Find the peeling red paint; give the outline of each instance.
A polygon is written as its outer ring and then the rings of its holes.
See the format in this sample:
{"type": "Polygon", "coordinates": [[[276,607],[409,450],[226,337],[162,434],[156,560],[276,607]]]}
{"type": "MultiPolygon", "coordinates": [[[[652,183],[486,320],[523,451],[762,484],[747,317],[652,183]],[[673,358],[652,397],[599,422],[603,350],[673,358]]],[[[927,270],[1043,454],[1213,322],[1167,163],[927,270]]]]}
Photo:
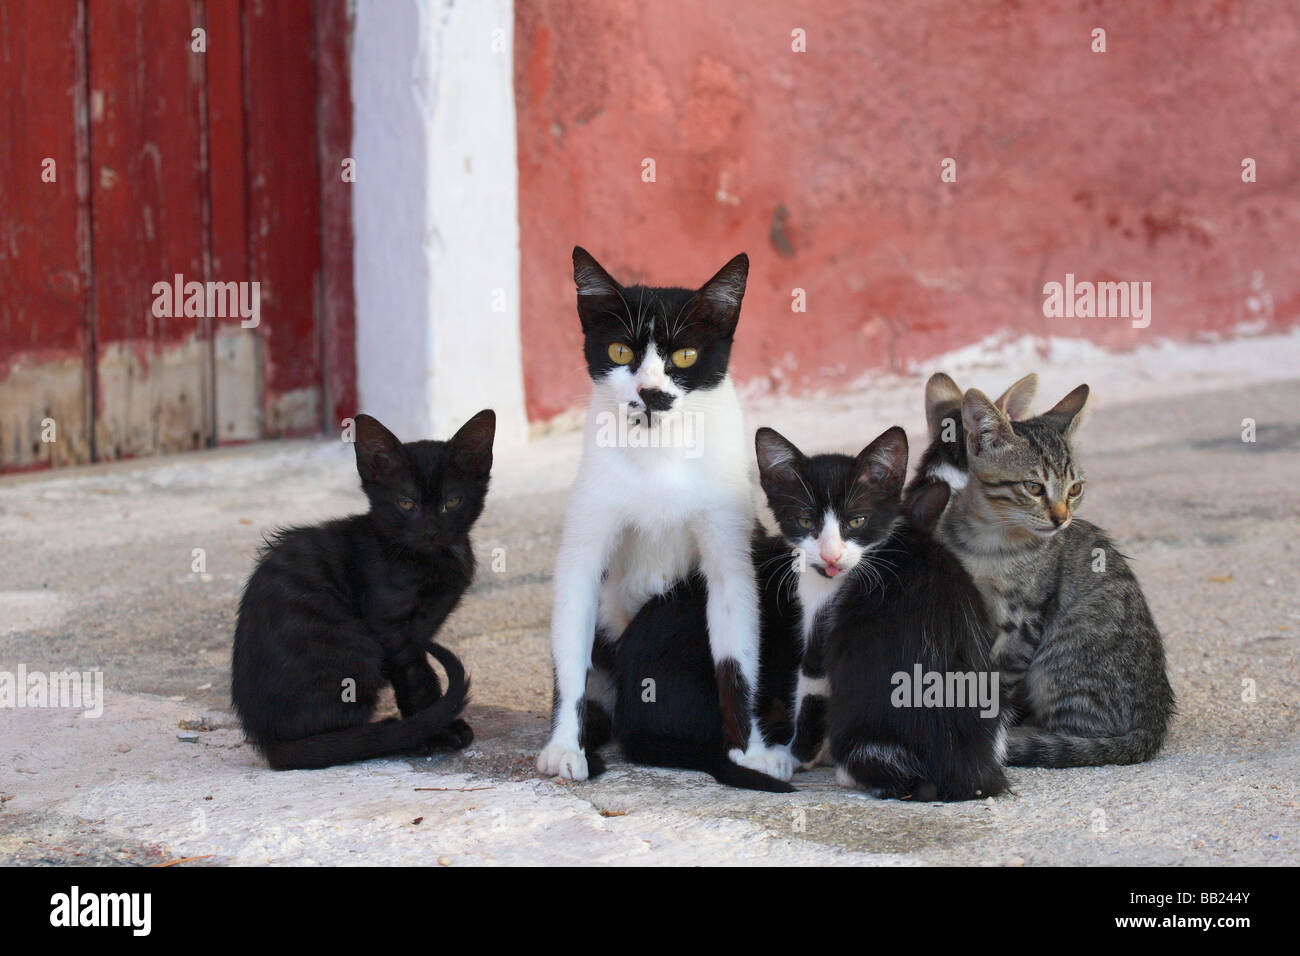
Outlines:
{"type": "Polygon", "coordinates": [[[1282,330],[1300,318],[1300,279],[1290,259],[1300,236],[1300,206],[1293,189],[1300,90],[1292,80],[1299,19],[1285,4],[974,4],[937,0],[902,5],[831,0],[809,9],[769,0],[657,3],[518,0],[515,10],[524,376],[529,417],[543,420],[572,406],[587,390],[580,362],[556,362],[554,356],[580,354],[569,259],[572,244],[582,243],[621,279],[680,284],[700,282],[736,251],[749,251],[753,265],[733,365],[739,378],[797,392],[851,382],[873,369],[899,368],[1001,332],[1086,338],[1112,348],[1225,333],[1242,321],[1282,330]],[[1125,321],[1046,319],[1042,286],[1069,272],[1081,278],[1151,281],[1156,304],[1152,327],[1141,331],[1125,321]],[[940,162],[957,159],[957,182],[940,183],[940,162]],[[1090,51],[1093,28],[1106,28],[1108,53],[1090,51]],[[1259,182],[1242,183],[1241,160],[1257,160],[1259,182]],[[807,290],[808,313],[790,311],[794,288],[807,290]],[[657,182],[640,181],[644,157],[656,159],[657,182]],[[794,28],[806,30],[807,53],[790,50],[794,28]]]}

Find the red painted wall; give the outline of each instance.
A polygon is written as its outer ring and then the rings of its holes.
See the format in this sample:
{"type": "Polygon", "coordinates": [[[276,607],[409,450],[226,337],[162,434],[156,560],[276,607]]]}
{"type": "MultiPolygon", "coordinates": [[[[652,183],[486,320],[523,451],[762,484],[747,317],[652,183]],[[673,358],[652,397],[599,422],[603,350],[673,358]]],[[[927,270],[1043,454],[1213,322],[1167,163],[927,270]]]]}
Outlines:
{"type": "Polygon", "coordinates": [[[896,368],[999,333],[1084,337],[1120,350],[1164,338],[1191,340],[1250,322],[1265,328],[1291,327],[1300,315],[1300,279],[1293,263],[1300,236],[1299,85],[1295,81],[1300,19],[1288,4],[1231,2],[873,2],[825,0],[797,10],[778,0],[607,2],[516,0],[516,59],[525,380],[530,418],[545,418],[570,407],[586,393],[568,256],[575,241],[589,248],[620,280],[672,284],[701,283],[734,252],[748,250],[753,264],[732,367],[740,378],[794,391],[845,384],[871,368],[896,368]],[[1094,281],[1151,281],[1154,319],[1144,331],[1121,319],[1046,319],[1042,286],[1067,274],[1094,281]],[[944,157],[957,160],[957,183],[939,182],[944,157]],[[1242,158],[1256,159],[1258,182],[1242,183],[1242,158]],[[790,311],[795,287],[807,290],[807,314],[790,311]],[[1095,27],[1106,29],[1107,53],[1090,51],[1095,27]],[[807,53],[791,52],[793,29],[806,30],[807,53]],[[640,179],[645,157],[656,160],[656,183],[640,179]]]}

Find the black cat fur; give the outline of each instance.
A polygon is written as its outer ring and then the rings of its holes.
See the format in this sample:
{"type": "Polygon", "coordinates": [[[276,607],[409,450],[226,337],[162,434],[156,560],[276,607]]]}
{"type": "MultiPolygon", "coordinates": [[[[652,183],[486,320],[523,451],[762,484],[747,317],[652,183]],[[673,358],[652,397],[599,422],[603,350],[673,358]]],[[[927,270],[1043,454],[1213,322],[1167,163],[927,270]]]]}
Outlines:
{"type": "Polygon", "coordinates": [[[994,670],[990,656],[992,637],[988,614],[972,579],[955,557],[930,534],[949,497],[948,485],[936,482],[916,491],[903,506],[903,519],[885,539],[873,560],[874,575],[860,573],[841,588],[826,641],[830,696],[828,732],[832,758],[861,787],[881,797],[949,801],[989,797],[1005,791],[1007,784],[996,749],[1009,714],[1001,698],[996,716],[981,717],[979,707],[894,707],[892,675],[911,673],[918,662],[925,672],[990,674],[994,670]]]}
{"type": "MultiPolygon", "coordinates": [[[[617,699],[611,729],[627,760],[645,765],[704,771],[726,786],[777,793],[795,792],[794,786],[738,764],[728,758],[714,664],[709,650],[706,613],[707,587],[698,574],[648,602],[636,615],[614,647],[617,699]],[[645,700],[647,678],[654,681],[654,701],[645,700]]],[[[789,577],[790,551],[783,540],[756,530],[751,547],[759,584],[761,621],[760,672],[756,711],[764,738],[770,744],[786,744],[792,735],[791,710],[800,655],[798,601],[789,577]]],[[[589,761],[600,741],[592,738],[588,744],[589,761]]]]}
{"type": "Polygon", "coordinates": [[[435,634],[470,585],[475,568],[468,532],[482,511],[489,482],[495,414],[486,409],[471,418],[449,441],[401,442],[372,416],[358,415],[355,420],[355,460],[370,507],[368,512],[315,526],[285,529],[271,538],[245,588],[240,605],[232,658],[232,701],[248,737],[275,769],[311,769],[432,748],[461,748],[473,739],[472,729],[459,717],[468,699],[469,682],[456,655],[432,642],[435,634]],[[392,684],[401,717],[371,722],[381,689],[392,684]],[[447,671],[448,685],[445,695],[425,653],[432,654],[447,671]]]}

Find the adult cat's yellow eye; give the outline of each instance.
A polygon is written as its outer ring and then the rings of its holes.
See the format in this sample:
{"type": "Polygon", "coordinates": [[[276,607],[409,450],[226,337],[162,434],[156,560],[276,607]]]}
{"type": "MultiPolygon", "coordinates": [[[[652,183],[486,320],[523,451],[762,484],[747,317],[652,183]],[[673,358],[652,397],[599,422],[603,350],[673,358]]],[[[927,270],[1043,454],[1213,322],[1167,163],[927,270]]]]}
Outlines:
{"type": "Polygon", "coordinates": [[[674,351],[671,355],[671,360],[674,365],[679,368],[687,368],[695,364],[698,356],[697,350],[693,348],[684,348],[674,351]]]}
{"type": "Polygon", "coordinates": [[[1079,495],[1083,489],[1083,482],[1076,482],[1069,488],[1069,496],[1073,497],[1079,495]]]}
{"type": "Polygon", "coordinates": [[[608,349],[608,353],[611,360],[618,365],[626,365],[630,363],[633,357],[633,352],[631,348],[622,343],[612,343],[608,349]]]}
{"type": "Polygon", "coordinates": [[[847,526],[851,529],[856,530],[860,528],[864,525],[866,520],[864,516],[857,516],[850,519],[847,526]]]}
{"type": "Polygon", "coordinates": [[[1044,491],[1044,487],[1041,483],[1028,481],[1023,483],[1025,490],[1030,494],[1036,496],[1041,496],[1044,491]]]}
{"type": "Polygon", "coordinates": [[[796,523],[801,529],[810,530],[813,528],[813,522],[809,517],[801,516],[796,519],[796,523]]]}
{"type": "Polygon", "coordinates": [[[400,497],[397,502],[400,508],[405,511],[410,511],[414,508],[415,504],[412,499],[405,497],[400,497]]]}
{"type": "Polygon", "coordinates": [[[460,496],[452,496],[443,501],[443,510],[451,510],[458,506],[462,500],[460,496]]]}

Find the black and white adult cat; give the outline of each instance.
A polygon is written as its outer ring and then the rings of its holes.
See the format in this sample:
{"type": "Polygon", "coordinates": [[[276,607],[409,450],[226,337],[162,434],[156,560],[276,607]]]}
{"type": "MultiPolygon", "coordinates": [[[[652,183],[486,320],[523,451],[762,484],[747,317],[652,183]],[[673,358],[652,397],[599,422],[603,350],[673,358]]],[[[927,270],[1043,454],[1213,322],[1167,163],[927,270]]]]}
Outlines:
{"type": "Polygon", "coordinates": [[[320,525],[282,530],[271,539],[243,593],[234,643],[231,694],[247,735],[276,770],[317,768],[434,747],[459,749],[473,740],[470,726],[460,718],[470,686],[456,655],[432,642],[435,634],[470,585],[476,568],[468,533],[482,511],[489,482],[496,415],[489,409],[473,416],[450,440],[403,443],[371,416],[356,416],[355,456],[370,511],[320,525]],[[381,689],[391,683],[402,717],[370,723],[381,689]],[[445,695],[425,653],[431,653],[446,669],[449,683],[445,695]]]}
{"type": "Polygon", "coordinates": [[[589,778],[586,731],[595,712],[613,713],[613,677],[604,664],[634,616],[649,601],[697,570],[708,581],[707,629],[731,761],[785,780],[794,771],[788,748],[765,744],[752,708],[759,667],[759,600],[748,546],[755,519],[749,476],[752,469],[743,417],[728,365],[748,274],[748,257],[736,255],[698,289],[620,284],[582,248],[574,248],[573,261],[584,353],[592,387],[582,459],[570,493],[554,571],[551,639],[555,678],[550,739],[536,759],[540,773],[579,781],[589,778]]]}
{"type": "MultiPolygon", "coordinates": [[[[615,649],[616,701],[611,729],[627,759],[635,763],[708,772],[720,783],[740,788],[781,793],[794,792],[794,786],[729,760],[718,687],[707,631],[707,585],[701,575],[693,575],[646,603],[628,626],[615,649]]],[[[793,696],[801,652],[799,608],[790,565],[790,549],[783,539],[756,530],[751,545],[760,598],[760,657],[755,709],[760,732],[768,746],[784,746],[791,740],[793,696]]],[[[600,765],[595,752],[602,741],[589,729],[588,758],[593,777],[600,765]]]]}

